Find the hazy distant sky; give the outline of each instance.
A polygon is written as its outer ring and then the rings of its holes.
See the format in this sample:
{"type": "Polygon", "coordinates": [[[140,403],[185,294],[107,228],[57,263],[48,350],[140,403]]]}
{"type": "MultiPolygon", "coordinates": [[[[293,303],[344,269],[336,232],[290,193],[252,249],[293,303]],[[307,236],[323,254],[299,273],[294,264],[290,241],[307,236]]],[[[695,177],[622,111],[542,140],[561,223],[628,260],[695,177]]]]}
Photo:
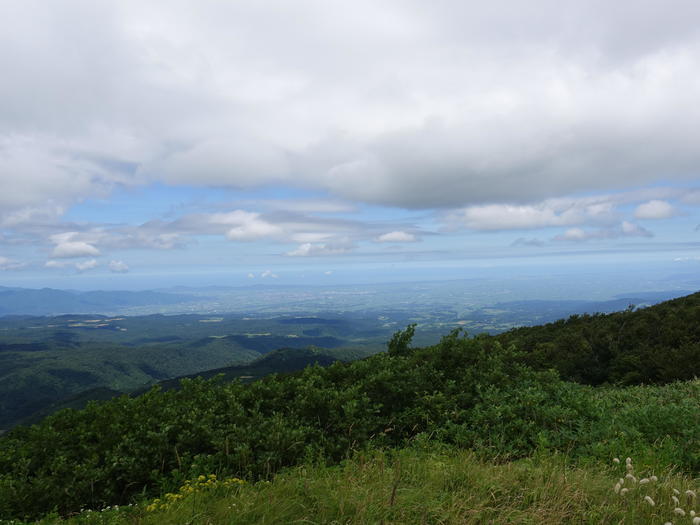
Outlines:
{"type": "Polygon", "coordinates": [[[130,279],[175,284],[197,274],[200,283],[294,282],[301,273],[319,283],[352,270],[360,281],[373,271],[410,273],[411,268],[467,267],[504,260],[601,262],[678,260],[700,270],[700,2],[667,0],[503,1],[282,1],[4,0],[0,2],[0,285],[124,286],[130,279]]]}

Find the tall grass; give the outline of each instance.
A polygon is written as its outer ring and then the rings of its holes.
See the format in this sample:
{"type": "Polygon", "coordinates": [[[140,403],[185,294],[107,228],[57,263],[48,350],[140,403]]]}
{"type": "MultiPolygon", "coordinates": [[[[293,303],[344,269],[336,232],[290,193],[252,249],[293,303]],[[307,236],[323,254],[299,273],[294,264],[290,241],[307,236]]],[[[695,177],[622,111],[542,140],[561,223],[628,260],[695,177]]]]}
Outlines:
{"type": "Polygon", "coordinates": [[[636,524],[693,523],[691,513],[697,502],[685,492],[696,489],[698,480],[668,471],[656,473],[657,480],[640,484],[639,479],[649,473],[640,466],[630,471],[638,477],[636,484],[626,479],[627,490],[622,495],[614,486],[627,470],[623,462],[606,467],[575,467],[562,455],[536,454],[531,458],[502,464],[482,460],[470,452],[431,444],[397,451],[364,452],[336,467],[308,464],[285,471],[272,481],[250,485],[230,484],[177,499],[163,509],[147,510],[146,504],[124,509],[85,513],[69,520],[66,524],[180,525],[185,524],[341,524],[578,524],[625,523],[636,524]],[[675,507],[682,509],[684,516],[674,512],[675,507]],[[675,488],[679,504],[673,502],[675,488]]]}

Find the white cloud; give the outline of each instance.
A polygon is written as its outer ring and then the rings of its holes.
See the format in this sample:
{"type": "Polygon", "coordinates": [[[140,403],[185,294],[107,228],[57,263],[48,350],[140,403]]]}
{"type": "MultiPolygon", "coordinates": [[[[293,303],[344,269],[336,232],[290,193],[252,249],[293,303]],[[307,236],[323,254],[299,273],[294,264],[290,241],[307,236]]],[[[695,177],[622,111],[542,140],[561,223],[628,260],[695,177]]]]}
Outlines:
{"type": "Polygon", "coordinates": [[[331,270],[323,272],[325,276],[326,275],[328,276],[333,274],[333,271],[329,271],[331,270]]]}
{"type": "Polygon", "coordinates": [[[96,259],[91,259],[84,261],[75,263],[75,267],[77,271],[81,273],[88,270],[93,269],[97,267],[99,263],[96,259]]]}
{"type": "Polygon", "coordinates": [[[238,241],[252,241],[268,237],[278,237],[284,234],[283,229],[276,225],[262,219],[260,214],[258,213],[241,210],[235,210],[230,212],[213,214],[209,217],[209,221],[213,224],[218,225],[233,226],[226,232],[226,236],[229,240],[238,241]]]}
{"type": "Polygon", "coordinates": [[[626,236],[652,237],[654,235],[644,228],[636,224],[624,220],[621,227],[623,236],[626,236]]]}
{"type": "Polygon", "coordinates": [[[381,235],[376,238],[376,242],[384,243],[385,242],[393,242],[397,243],[406,242],[416,242],[417,239],[415,235],[411,233],[402,231],[393,231],[381,235]]]}
{"type": "Polygon", "coordinates": [[[100,251],[93,245],[81,240],[74,240],[78,233],[76,232],[67,232],[61,234],[51,235],[51,241],[56,244],[51,254],[51,257],[62,258],[70,258],[92,256],[96,256],[100,255],[100,251]]]}
{"type": "Polygon", "coordinates": [[[625,237],[651,237],[654,235],[644,228],[636,224],[624,220],[619,227],[594,230],[585,230],[581,228],[571,228],[567,230],[562,234],[555,236],[553,240],[560,241],[573,241],[578,242],[591,240],[610,239],[625,237]]]}
{"type": "Polygon", "coordinates": [[[531,205],[495,204],[468,207],[451,211],[445,215],[444,219],[447,229],[465,228],[483,231],[488,231],[518,229],[534,229],[558,226],[578,225],[587,223],[602,224],[610,224],[618,221],[618,215],[615,211],[615,204],[608,195],[591,198],[571,199],[567,198],[551,199],[531,205]]]}
{"type": "Polygon", "coordinates": [[[73,263],[66,261],[49,260],[43,265],[47,268],[64,268],[68,266],[71,266],[73,263]]]}
{"type": "Polygon", "coordinates": [[[562,235],[555,237],[556,240],[575,241],[579,241],[586,240],[590,238],[593,238],[596,234],[592,232],[587,232],[580,228],[571,228],[567,230],[562,235]]]}
{"type": "Polygon", "coordinates": [[[254,279],[255,277],[256,276],[252,273],[248,273],[247,276],[248,279],[254,279]]]}
{"type": "Polygon", "coordinates": [[[635,218],[640,219],[665,219],[670,218],[676,215],[677,211],[671,204],[666,201],[660,200],[651,200],[638,206],[634,213],[635,218]]]}
{"type": "MultiPolygon", "coordinates": [[[[48,260],[43,266],[47,268],[56,269],[73,268],[79,273],[93,269],[99,266],[97,259],[89,259],[84,261],[73,262],[62,260],[48,260]]],[[[110,271],[113,264],[110,263],[110,271]]]]}
{"type": "Polygon", "coordinates": [[[108,267],[111,273],[127,273],[129,270],[129,266],[122,261],[114,260],[110,260],[108,267]]]}
{"type": "Polygon", "coordinates": [[[260,276],[260,277],[264,279],[270,277],[268,278],[276,279],[279,277],[278,275],[274,273],[270,270],[265,270],[267,271],[262,272],[260,276]]]}
{"type": "Polygon", "coordinates": [[[338,255],[345,254],[352,250],[352,245],[346,241],[336,244],[319,243],[315,244],[311,243],[306,243],[302,244],[295,249],[285,253],[285,255],[295,257],[319,256],[338,255]]]}
{"type": "Polygon", "coordinates": [[[27,266],[26,263],[22,263],[7,257],[0,256],[0,271],[16,270],[21,269],[27,266]]]}

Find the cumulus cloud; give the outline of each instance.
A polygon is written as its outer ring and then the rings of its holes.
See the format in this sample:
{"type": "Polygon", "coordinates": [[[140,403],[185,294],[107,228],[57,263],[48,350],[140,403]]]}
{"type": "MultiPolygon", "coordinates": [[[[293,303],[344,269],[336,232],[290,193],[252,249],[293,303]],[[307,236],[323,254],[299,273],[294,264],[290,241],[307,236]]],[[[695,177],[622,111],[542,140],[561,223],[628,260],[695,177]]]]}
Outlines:
{"type": "Polygon", "coordinates": [[[392,242],[396,243],[407,242],[416,242],[417,239],[415,235],[411,233],[403,231],[393,231],[380,235],[374,240],[381,243],[392,242]]]}
{"type": "Polygon", "coordinates": [[[73,258],[91,256],[96,256],[100,255],[100,251],[96,247],[89,243],[76,238],[80,235],[78,232],[66,232],[64,233],[52,235],[50,239],[55,245],[50,257],[63,258],[73,258]]]}
{"type": "Polygon", "coordinates": [[[118,260],[111,260],[108,265],[110,272],[115,273],[127,273],[129,270],[129,266],[122,261],[118,260]]]}
{"type": "Polygon", "coordinates": [[[665,219],[670,218],[676,215],[677,211],[671,204],[666,201],[660,200],[651,200],[638,206],[634,213],[635,218],[640,219],[665,219]]]}
{"type": "Polygon", "coordinates": [[[533,229],[549,227],[575,225],[588,223],[601,224],[610,224],[619,220],[619,216],[615,209],[615,203],[608,195],[599,197],[575,199],[567,198],[549,199],[537,204],[528,205],[496,204],[472,206],[451,211],[444,216],[444,221],[448,230],[463,228],[484,231],[489,231],[519,229],[533,229]]]}
{"type": "Polygon", "coordinates": [[[264,279],[267,278],[277,279],[279,276],[271,271],[272,270],[265,270],[265,271],[261,273],[260,277],[264,279]]]}
{"type": "Polygon", "coordinates": [[[259,213],[245,211],[243,210],[235,210],[230,212],[213,214],[208,218],[211,224],[227,226],[226,236],[229,240],[238,241],[252,241],[267,237],[272,237],[281,236],[283,232],[282,228],[263,219],[259,213]]]}
{"type": "MultiPolygon", "coordinates": [[[[245,188],[275,183],[327,191],[344,199],[411,208],[454,207],[504,202],[520,205],[575,192],[643,185],[664,179],[697,180],[700,156],[694,137],[700,136],[700,111],[696,103],[700,69],[700,38],[696,26],[700,8],[694,0],[672,0],[660,9],[658,3],[621,0],[612,8],[602,0],[563,2],[544,0],[518,4],[505,0],[476,3],[375,2],[362,0],[348,4],[201,0],[194,10],[185,2],[47,2],[24,0],[0,5],[0,64],[4,73],[0,94],[0,208],[16,210],[53,203],[64,207],[90,196],[108,194],[114,187],[155,182],[245,188]]],[[[234,241],[275,234],[262,223],[231,226],[234,241]]],[[[547,221],[518,210],[523,221],[547,221]]]]}

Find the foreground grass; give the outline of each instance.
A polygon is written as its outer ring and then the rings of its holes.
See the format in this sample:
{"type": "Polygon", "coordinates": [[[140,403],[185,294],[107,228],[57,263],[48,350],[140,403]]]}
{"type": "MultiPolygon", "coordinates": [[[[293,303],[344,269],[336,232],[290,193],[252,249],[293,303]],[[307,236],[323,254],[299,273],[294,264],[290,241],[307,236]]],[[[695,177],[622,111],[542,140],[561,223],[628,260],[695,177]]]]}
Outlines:
{"type": "Polygon", "coordinates": [[[698,480],[667,472],[651,472],[635,466],[632,473],[637,479],[652,478],[647,484],[625,480],[623,495],[615,492],[614,485],[626,474],[625,460],[606,468],[568,466],[563,456],[539,455],[529,459],[501,464],[483,461],[470,452],[447,449],[435,450],[406,449],[401,451],[364,453],[336,468],[308,465],[288,470],[269,482],[253,484],[209,481],[199,483],[201,490],[182,489],[183,498],[173,494],[159,501],[126,508],[83,513],[65,521],[48,518],[39,523],[136,525],[231,524],[483,524],[633,523],[637,524],[692,523],[691,509],[700,509],[689,490],[697,490],[698,480]],[[678,504],[673,502],[674,488],[678,491],[678,504]],[[685,515],[673,514],[677,506],[685,515]],[[653,499],[653,505],[645,497],[653,499]]]}

